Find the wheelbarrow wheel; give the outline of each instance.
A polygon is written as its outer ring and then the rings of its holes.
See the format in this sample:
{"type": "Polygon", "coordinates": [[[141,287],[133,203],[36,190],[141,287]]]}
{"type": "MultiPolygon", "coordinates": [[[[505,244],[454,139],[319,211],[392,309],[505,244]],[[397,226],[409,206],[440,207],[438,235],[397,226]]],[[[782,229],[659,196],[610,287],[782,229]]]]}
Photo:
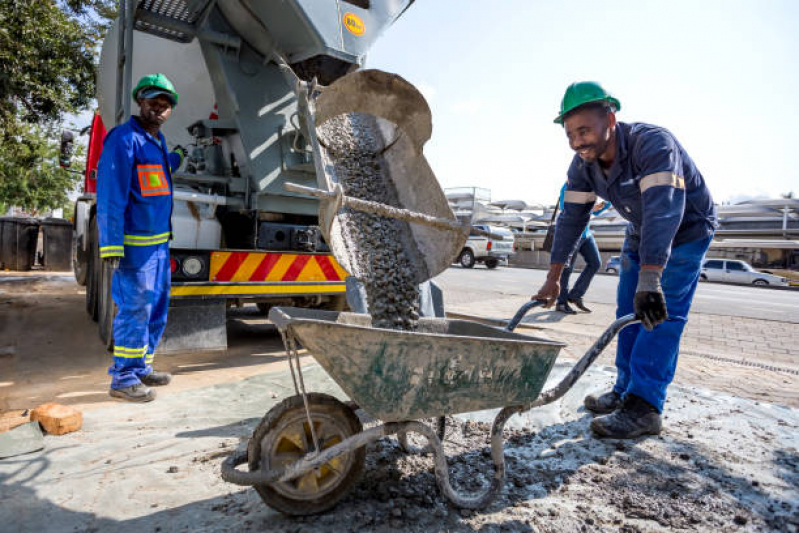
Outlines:
{"type": "MultiPolygon", "coordinates": [[[[322,512],[336,505],[349,491],[359,478],[364,468],[366,449],[362,447],[351,452],[338,456],[320,467],[292,480],[253,486],[266,504],[275,509],[289,515],[309,515],[322,512]]],[[[268,412],[256,429],[248,445],[248,462],[250,471],[283,468],[298,461],[307,454],[313,452],[312,437],[302,397],[295,395],[283,401],[268,412]]],[[[308,393],[307,398],[316,436],[322,449],[328,448],[362,431],[362,425],[354,411],[332,396],[319,393],[308,393]]]]}

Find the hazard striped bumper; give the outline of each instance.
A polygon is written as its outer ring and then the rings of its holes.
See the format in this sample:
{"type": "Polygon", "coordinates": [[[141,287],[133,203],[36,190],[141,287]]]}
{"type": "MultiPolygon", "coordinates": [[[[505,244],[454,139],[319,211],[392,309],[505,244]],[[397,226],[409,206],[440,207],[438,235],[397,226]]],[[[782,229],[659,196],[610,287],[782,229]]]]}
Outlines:
{"type": "Polygon", "coordinates": [[[173,280],[170,294],[172,298],[196,297],[248,298],[246,297],[333,295],[346,292],[345,279],[348,275],[331,254],[309,254],[266,252],[210,252],[210,265],[208,269],[207,280],[173,280]]]}
{"type": "Polygon", "coordinates": [[[189,297],[208,297],[239,298],[273,296],[286,296],[332,295],[345,293],[346,289],[344,282],[320,282],[314,283],[292,282],[262,283],[203,283],[184,283],[173,285],[170,293],[172,298],[189,297]]]}

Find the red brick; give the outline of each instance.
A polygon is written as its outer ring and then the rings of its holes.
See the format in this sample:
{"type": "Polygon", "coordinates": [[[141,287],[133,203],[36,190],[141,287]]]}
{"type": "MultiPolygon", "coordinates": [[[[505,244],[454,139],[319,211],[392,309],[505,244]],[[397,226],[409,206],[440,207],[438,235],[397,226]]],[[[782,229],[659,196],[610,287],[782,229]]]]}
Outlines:
{"type": "Polygon", "coordinates": [[[82,413],[74,408],[55,403],[46,403],[38,407],[31,412],[31,420],[39,422],[42,427],[47,433],[55,435],[60,435],[79,430],[82,424],[82,413]]]}

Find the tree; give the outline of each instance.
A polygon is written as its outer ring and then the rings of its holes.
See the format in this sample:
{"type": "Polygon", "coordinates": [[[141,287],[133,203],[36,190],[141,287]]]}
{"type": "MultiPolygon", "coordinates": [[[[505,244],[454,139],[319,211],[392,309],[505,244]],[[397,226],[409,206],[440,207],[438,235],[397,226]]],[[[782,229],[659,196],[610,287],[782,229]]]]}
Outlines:
{"type": "MultiPolygon", "coordinates": [[[[66,206],[69,202],[68,193],[74,189],[81,177],[79,173],[74,173],[59,167],[60,143],[55,141],[58,135],[58,128],[54,125],[29,124],[23,121],[18,121],[16,135],[5,135],[4,141],[0,145],[0,213],[4,213],[11,206],[22,207],[34,214],[66,206]]],[[[76,163],[81,160],[82,153],[78,151],[76,163]]]]}
{"type": "Polygon", "coordinates": [[[0,205],[14,205],[33,210],[40,210],[61,207],[67,202],[67,192],[74,188],[78,176],[58,168],[57,126],[64,114],[78,112],[87,108],[94,96],[96,72],[95,55],[100,39],[114,14],[113,0],[65,0],[56,2],[44,0],[4,0],[0,5],[0,205]]]}

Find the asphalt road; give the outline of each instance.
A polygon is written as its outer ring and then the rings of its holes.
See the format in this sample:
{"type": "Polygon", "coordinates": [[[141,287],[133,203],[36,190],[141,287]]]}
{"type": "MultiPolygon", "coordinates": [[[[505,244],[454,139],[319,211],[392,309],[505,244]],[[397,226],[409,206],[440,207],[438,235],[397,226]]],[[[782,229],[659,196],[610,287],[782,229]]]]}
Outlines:
{"type": "MultiPolygon", "coordinates": [[[[699,284],[693,304],[693,310],[704,313],[799,323],[799,290],[783,290],[703,282],[699,284]]],[[[436,278],[445,289],[467,290],[476,292],[526,296],[532,295],[544,282],[546,271],[542,270],[500,267],[492,271],[481,265],[477,265],[472,270],[454,266],[436,278]]],[[[596,275],[584,299],[588,302],[609,303],[615,302],[618,277],[609,275],[596,275]]],[[[575,273],[572,278],[572,283],[579,274],[575,273]]]]}

